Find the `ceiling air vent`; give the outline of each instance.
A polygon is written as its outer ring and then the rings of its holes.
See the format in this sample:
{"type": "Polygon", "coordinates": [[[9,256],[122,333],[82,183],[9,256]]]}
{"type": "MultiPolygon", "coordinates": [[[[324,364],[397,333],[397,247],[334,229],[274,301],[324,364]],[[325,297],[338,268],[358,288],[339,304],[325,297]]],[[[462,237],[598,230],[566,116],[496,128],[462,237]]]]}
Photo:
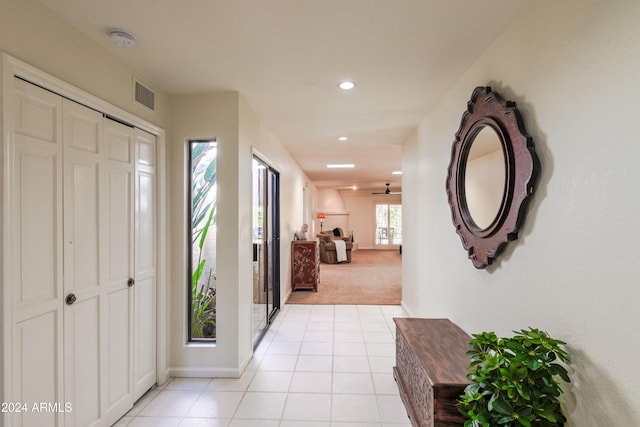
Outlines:
{"type": "Polygon", "coordinates": [[[145,106],[152,110],[155,110],[155,94],[148,88],[143,85],[139,82],[135,80],[135,100],[145,106]]]}

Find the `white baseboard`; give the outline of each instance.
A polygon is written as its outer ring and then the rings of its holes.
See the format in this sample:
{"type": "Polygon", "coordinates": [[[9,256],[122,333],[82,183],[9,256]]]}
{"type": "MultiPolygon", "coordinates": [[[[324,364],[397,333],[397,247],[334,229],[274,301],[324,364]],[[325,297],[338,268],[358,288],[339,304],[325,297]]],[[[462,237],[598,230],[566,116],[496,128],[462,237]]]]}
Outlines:
{"type": "Polygon", "coordinates": [[[404,310],[408,317],[415,317],[411,311],[405,303],[404,301],[401,301],[401,306],[403,310],[404,310]]]}
{"type": "Polygon", "coordinates": [[[219,368],[211,367],[213,368],[191,367],[172,367],[168,369],[166,375],[170,378],[174,377],[185,378],[239,378],[251,361],[254,355],[250,353],[242,361],[239,368],[219,368]]]}
{"type": "Polygon", "coordinates": [[[167,368],[158,375],[157,380],[157,384],[158,386],[162,386],[166,383],[171,379],[171,372],[170,368],[167,368]]]}
{"type": "Polygon", "coordinates": [[[286,304],[288,300],[292,293],[292,289],[290,287],[287,291],[287,292],[283,301],[283,305],[286,304]]]}
{"type": "Polygon", "coordinates": [[[241,373],[239,369],[227,368],[209,368],[187,367],[174,367],[169,369],[169,377],[188,378],[239,378],[241,373]]]}

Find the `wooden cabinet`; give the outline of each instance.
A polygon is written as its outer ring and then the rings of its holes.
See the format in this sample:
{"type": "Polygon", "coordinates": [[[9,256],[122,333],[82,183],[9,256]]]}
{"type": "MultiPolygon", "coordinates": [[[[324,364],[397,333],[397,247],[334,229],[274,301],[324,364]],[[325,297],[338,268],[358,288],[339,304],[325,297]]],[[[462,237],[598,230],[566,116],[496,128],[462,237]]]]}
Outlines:
{"type": "Polygon", "coordinates": [[[319,270],[320,262],[318,245],[316,241],[297,240],[292,242],[291,249],[292,268],[291,266],[292,276],[292,290],[305,289],[312,289],[317,292],[320,271],[319,270]]]}
{"type": "Polygon", "coordinates": [[[464,417],[458,412],[457,401],[469,381],[466,376],[470,359],[466,354],[471,337],[447,319],[395,318],[396,328],[396,367],[394,367],[394,377],[399,388],[401,397],[414,427],[464,426],[464,417]]]}

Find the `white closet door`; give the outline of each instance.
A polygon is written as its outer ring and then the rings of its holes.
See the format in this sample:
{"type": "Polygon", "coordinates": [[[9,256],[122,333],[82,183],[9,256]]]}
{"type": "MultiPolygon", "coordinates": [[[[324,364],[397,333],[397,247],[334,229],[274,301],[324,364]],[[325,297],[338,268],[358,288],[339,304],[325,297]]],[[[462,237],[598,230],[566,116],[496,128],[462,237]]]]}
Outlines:
{"type": "Polygon", "coordinates": [[[135,208],[135,275],[134,298],[135,302],[134,319],[134,400],[138,399],[156,383],[156,242],[156,231],[157,225],[156,208],[156,140],[155,136],[136,128],[136,172],[135,193],[136,197],[135,208]]]}
{"type": "Polygon", "coordinates": [[[74,410],[66,415],[67,426],[94,426],[111,425],[133,405],[132,361],[133,325],[132,292],[127,284],[133,272],[133,129],[109,120],[104,120],[101,114],[71,101],[64,100],[64,183],[65,287],[66,303],[64,327],[65,331],[65,383],[66,399],[74,403],[74,410]]]}
{"type": "Polygon", "coordinates": [[[13,321],[11,330],[12,336],[11,368],[6,373],[6,379],[11,385],[11,391],[6,396],[10,402],[22,402],[28,405],[27,412],[14,412],[7,415],[8,425],[18,427],[63,426],[63,413],[34,411],[32,404],[40,402],[64,402],[62,378],[63,272],[62,223],[62,101],[60,97],[37,87],[16,79],[15,84],[13,117],[15,129],[15,149],[13,153],[12,189],[14,202],[11,207],[12,227],[5,231],[10,240],[11,253],[5,254],[13,278],[10,291],[12,301],[4,301],[7,305],[11,304],[13,321]]]}
{"type": "Polygon", "coordinates": [[[103,337],[105,348],[103,356],[106,379],[103,390],[105,401],[105,418],[110,426],[133,406],[133,377],[134,309],[134,214],[134,151],[135,145],[134,128],[122,124],[105,118],[104,125],[106,163],[104,163],[106,179],[104,189],[105,207],[102,213],[106,215],[105,222],[105,256],[101,257],[104,285],[103,295],[104,324],[106,330],[103,337]]]}
{"type": "Polygon", "coordinates": [[[15,427],[50,426],[63,427],[111,426],[131,408],[135,400],[156,383],[156,246],[157,242],[156,181],[156,141],[153,135],[104,117],[101,113],[19,79],[15,79],[11,113],[6,115],[13,140],[8,151],[7,170],[2,172],[8,184],[10,201],[6,210],[11,225],[5,232],[11,249],[2,255],[10,285],[4,291],[7,298],[0,301],[9,321],[3,326],[7,366],[0,384],[11,403],[22,402],[27,405],[9,414],[0,414],[0,422],[15,427]]]}
{"type": "Polygon", "coordinates": [[[103,149],[103,119],[101,114],[75,103],[64,100],[64,235],[65,257],[65,295],[66,303],[64,324],[65,336],[65,390],[66,400],[74,403],[73,411],[66,415],[66,426],[101,426],[102,409],[100,389],[103,385],[104,375],[101,366],[102,338],[104,331],[102,323],[103,289],[100,272],[104,230],[100,225],[100,218],[105,209],[100,190],[103,186],[101,159],[103,149]]]}

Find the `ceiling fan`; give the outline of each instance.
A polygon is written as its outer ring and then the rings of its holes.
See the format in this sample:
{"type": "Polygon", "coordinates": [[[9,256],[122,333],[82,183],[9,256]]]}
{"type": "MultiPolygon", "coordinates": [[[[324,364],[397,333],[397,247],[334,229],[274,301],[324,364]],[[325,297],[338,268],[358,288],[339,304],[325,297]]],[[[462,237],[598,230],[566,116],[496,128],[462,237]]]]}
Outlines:
{"type": "Polygon", "coordinates": [[[400,195],[403,193],[399,192],[392,192],[390,189],[390,183],[386,183],[386,190],[383,192],[373,192],[370,194],[375,195],[400,195]]]}

